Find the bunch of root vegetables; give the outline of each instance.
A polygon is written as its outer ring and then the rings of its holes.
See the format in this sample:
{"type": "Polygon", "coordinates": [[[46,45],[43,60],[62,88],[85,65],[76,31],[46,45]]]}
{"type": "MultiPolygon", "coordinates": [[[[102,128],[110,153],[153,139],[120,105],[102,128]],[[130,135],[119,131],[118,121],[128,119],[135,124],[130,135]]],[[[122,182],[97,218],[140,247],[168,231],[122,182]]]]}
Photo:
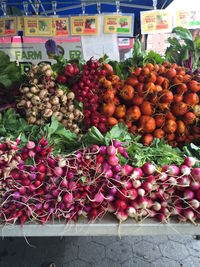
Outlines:
{"type": "Polygon", "coordinates": [[[108,127],[111,127],[119,122],[125,122],[131,132],[137,135],[141,135],[144,144],[148,145],[152,142],[154,138],[164,138],[172,147],[181,146],[185,143],[194,142],[198,142],[200,135],[200,128],[198,124],[198,118],[200,114],[199,98],[198,93],[200,90],[200,84],[193,76],[186,73],[186,69],[175,64],[170,65],[166,62],[160,65],[148,63],[144,68],[137,67],[125,81],[119,81],[119,77],[115,75],[108,75],[100,79],[102,107],[101,111],[107,118],[108,127]]]}
{"type": "Polygon", "coordinates": [[[198,142],[200,135],[200,128],[198,122],[198,118],[200,115],[199,97],[200,85],[195,76],[187,73],[187,69],[176,64],[170,64],[165,61],[162,65],[147,63],[144,68],[139,67],[133,70],[127,79],[123,80],[114,74],[112,66],[108,64],[101,63],[97,60],[90,59],[83,67],[83,71],[73,86],[73,90],[78,100],[83,102],[84,124],[86,130],[92,126],[96,126],[103,134],[119,122],[124,122],[132,133],[136,135],[140,135],[143,144],[150,145],[154,138],[163,138],[173,147],[182,147],[185,143],[198,142]]]}
{"type": "Polygon", "coordinates": [[[63,220],[67,223],[72,221],[76,222],[81,215],[91,221],[102,219],[106,213],[112,213],[121,223],[129,217],[139,222],[147,218],[157,218],[160,222],[167,223],[173,217],[181,221],[191,221],[194,225],[200,216],[200,168],[195,167],[196,159],[189,157],[185,158],[185,162],[181,166],[171,165],[158,168],[152,163],[146,163],[140,168],[127,164],[119,165],[119,154],[128,159],[128,155],[123,143],[115,140],[108,147],[95,145],[90,148],[85,148],[75,151],[67,156],[58,155],[54,158],[51,153],[52,148],[48,146],[48,140],[42,137],[37,144],[32,141],[28,142],[25,147],[18,149],[19,138],[15,143],[8,140],[0,143],[0,221],[5,224],[24,223],[28,221],[44,224],[48,221],[57,220],[63,220]]]}
{"type": "Polygon", "coordinates": [[[66,92],[58,87],[54,81],[53,72],[50,65],[46,64],[34,65],[28,76],[28,80],[26,84],[22,84],[20,88],[21,95],[19,97],[17,101],[17,108],[25,113],[25,117],[29,124],[43,125],[44,123],[49,122],[51,117],[53,116],[68,129],[77,134],[80,132],[79,126],[83,119],[83,115],[81,111],[75,107],[75,96],[74,92],[70,91],[66,92]]]}

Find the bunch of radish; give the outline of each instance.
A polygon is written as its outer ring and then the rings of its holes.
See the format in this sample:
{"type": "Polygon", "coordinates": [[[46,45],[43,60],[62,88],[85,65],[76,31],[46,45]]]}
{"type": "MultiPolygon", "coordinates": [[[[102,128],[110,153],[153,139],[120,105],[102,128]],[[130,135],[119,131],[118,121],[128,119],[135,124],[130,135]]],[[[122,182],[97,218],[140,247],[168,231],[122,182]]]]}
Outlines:
{"type": "Polygon", "coordinates": [[[172,216],[181,221],[190,221],[195,224],[200,212],[200,168],[195,167],[196,159],[188,156],[181,166],[170,165],[157,168],[154,164],[147,162],[140,168],[126,164],[121,166],[119,162],[121,157],[129,158],[123,143],[114,139],[108,147],[95,145],[90,148],[82,148],[66,156],[58,155],[54,158],[51,153],[52,149],[48,144],[48,140],[43,137],[36,143],[30,140],[24,148],[18,149],[19,138],[14,142],[7,140],[0,144],[0,206],[0,220],[5,223],[13,223],[20,222],[22,226],[27,221],[32,221],[43,223],[53,219],[77,222],[79,217],[83,216],[91,220],[101,219],[108,212],[114,215],[121,223],[129,217],[139,222],[149,218],[157,218],[160,222],[167,223],[172,216]]]}
{"type": "Polygon", "coordinates": [[[74,78],[75,80],[78,75],[79,75],[79,71],[80,72],[78,67],[76,63],[75,62],[72,64],[67,64],[57,78],[58,83],[63,84],[61,85],[65,85],[72,82],[74,78]]]}
{"type": "Polygon", "coordinates": [[[83,119],[83,115],[81,111],[75,107],[75,94],[69,91],[65,92],[57,86],[54,80],[53,76],[53,72],[50,65],[46,64],[42,64],[34,66],[28,75],[28,84],[22,84],[20,89],[21,95],[19,99],[18,98],[17,108],[24,111],[27,120],[29,124],[43,125],[45,122],[49,122],[50,119],[53,115],[66,128],[77,134],[80,132],[79,126],[83,119]]]}
{"type": "Polygon", "coordinates": [[[106,118],[101,112],[100,108],[101,104],[99,98],[99,91],[100,93],[99,84],[99,79],[103,76],[105,76],[107,72],[106,71],[105,64],[103,68],[102,67],[99,61],[97,60],[90,59],[84,66],[83,64],[83,71],[80,78],[77,83],[76,82],[73,86],[73,90],[75,93],[78,100],[79,101],[83,103],[83,113],[85,117],[84,121],[85,125],[85,128],[88,129],[93,126],[97,127],[103,134],[107,131],[106,122],[106,118]]]}

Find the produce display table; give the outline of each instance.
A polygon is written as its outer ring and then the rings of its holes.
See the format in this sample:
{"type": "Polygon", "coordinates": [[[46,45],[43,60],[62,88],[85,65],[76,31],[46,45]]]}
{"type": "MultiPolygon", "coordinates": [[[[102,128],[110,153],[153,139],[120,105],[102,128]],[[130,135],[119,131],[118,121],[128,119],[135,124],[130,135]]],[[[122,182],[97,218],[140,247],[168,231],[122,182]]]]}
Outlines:
{"type": "Polygon", "coordinates": [[[129,219],[119,226],[119,222],[110,216],[105,216],[103,220],[93,223],[88,224],[88,221],[83,221],[76,224],[72,223],[67,225],[60,223],[48,223],[44,225],[30,224],[25,224],[22,229],[20,225],[12,226],[0,226],[0,233],[2,237],[7,236],[14,237],[33,236],[31,237],[44,236],[104,236],[127,235],[131,236],[138,235],[174,235],[179,234],[196,235],[200,235],[200,226],[195,226],[190,223],[180,223],[176,221],[172,221],[167,224],[163,224],[158,222],[151,219],[147,219],[142,223],[135,223],[133,220],[129,219]]]}

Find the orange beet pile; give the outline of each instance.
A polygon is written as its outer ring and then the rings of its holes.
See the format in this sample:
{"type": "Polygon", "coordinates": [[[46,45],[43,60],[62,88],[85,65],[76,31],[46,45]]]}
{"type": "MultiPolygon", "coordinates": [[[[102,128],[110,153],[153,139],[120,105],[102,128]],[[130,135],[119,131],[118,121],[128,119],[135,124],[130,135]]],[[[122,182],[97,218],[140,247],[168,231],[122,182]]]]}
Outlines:
{"type": "Polygon", "coordinates": [[[164,138],[168,143],[174,147],[181,146],[185,143],[198,141],[200,134],[200,127],[197,125],[199,113],[199,98],[198,93],[200,90],[200,85],[193,76],[186,73],[186,69],[175,64],[170,65],[167,61],[161,65],[148,63],[145,67],[135,69],[126,80],[120,80],[118,76],[113,74],[112,71],[99,79],[99,92],[102,105],[101,109],[101,113],[107,117],[107,126],[110,128],[119,122],[125,122],[128,127],[134,134],[142,136],[142,140],[145,145],[149,145],[154,138],[164,138]]]}

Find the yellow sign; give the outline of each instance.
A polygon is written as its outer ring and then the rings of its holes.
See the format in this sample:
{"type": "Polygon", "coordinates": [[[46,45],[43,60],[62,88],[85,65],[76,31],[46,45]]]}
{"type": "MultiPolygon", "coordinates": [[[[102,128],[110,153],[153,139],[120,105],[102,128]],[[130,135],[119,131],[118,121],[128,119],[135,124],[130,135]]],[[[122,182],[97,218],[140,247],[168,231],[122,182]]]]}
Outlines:
{"type": "Polygon", "coordinates": [[[160,33],[164,33],[171,32],[172,30],[172,18],[171,14],[167,11],[163,10],[155,10],[151,11],[148,11],[140,12],[141,18],[141,33],[144,34],[160,33]]]}
{"type": "Polygon", "coordinates": [[[75,17],[71,17],[71,34],[74,35],[94,35],[98,34],[98,16],[73,16],[75,17]]]}
{"type": "Polygon", "coordinates": [[[17,34],[16,25],[16,17],[11,17],[7,18],[1,18],[0,21],[0,36],[13,36],[17,34]]]}
{"type": "Polygon", "coordinates": [[[69,22],[68,18],[53,18],[53,22],[52,20],[53,25],[52,26],[53,36],[68,36],[69,34],[69,22]]]}
{"type": "Polygon", "coordinates": [[[24,20],[24,24],[25,36],[36,37],[48,37],[52,36],[52,18],[36,17],[25,17],[24,20]]]}
{"type": "Polygon", "coordinates": [[[176,26],[180,26],[189,29],[193,29],[200,28],[200,11],[176,11],[176,26]]]}
{"type": "Polygon", "coordinates": [[[21,17],[17,17],[17,30],[19,31],[23,31],[24,29],[24,18],[20,16],[21,17]]]}
{"type": "Polygon", "coordinates": [[[0,18],[0,36],[4,36],[5,22],[6,21],[2,18],[0,18]]]}
{"type": "Polygon", "coordinates": [[[128,35],[131,34],[132,28],[132,16],[124,16],[116,15],[118,16],[113,15],[109,15],[108,17],[107,14],[104,18],[104,33],[112,33],[128,35]]]}

